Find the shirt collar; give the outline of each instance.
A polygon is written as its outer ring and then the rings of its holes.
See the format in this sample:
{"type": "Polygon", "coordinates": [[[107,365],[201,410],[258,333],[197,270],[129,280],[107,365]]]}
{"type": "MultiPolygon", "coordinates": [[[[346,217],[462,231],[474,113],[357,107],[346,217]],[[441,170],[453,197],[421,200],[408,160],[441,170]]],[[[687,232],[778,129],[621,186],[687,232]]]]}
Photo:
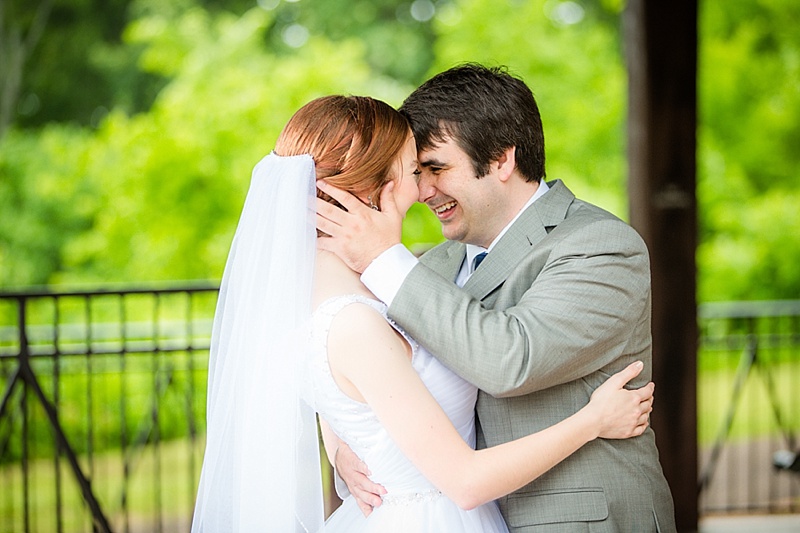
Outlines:
{"type": "Polygon", "coordinates": [[[505,226],[492,242],[488,249],[483,247],[471,244],[466,244],[466,257],[468,265],[472,265],[476,256],[483,252],[490,252],[496,244],[521,215],[526,210],[538,199],[546,193],[550,189],[544,180],[541,180],[537,189],[511,221],[505,226]]]}

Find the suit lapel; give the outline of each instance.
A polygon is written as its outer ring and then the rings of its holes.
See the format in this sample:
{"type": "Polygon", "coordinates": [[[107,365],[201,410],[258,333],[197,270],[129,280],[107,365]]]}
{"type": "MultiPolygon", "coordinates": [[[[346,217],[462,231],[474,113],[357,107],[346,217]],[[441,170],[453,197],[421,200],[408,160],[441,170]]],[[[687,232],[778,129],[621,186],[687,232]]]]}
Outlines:
{"type": "Polygon", "coordinates": [[[437,254],[429,253],[424,255],[420,258],[421,262],[438,274],[450,281],[454,282],[461,268],[466,252],[466,246],[460,242],[454,241],[448,241],[440,246],[446,247],[445,253],[437,254]]]}
{"type": "MultiPolygon", "coordinates": [[[[548,183],[551,189],[524,211],[486,257],[482,264],[465,284],[464,289],[477,299],[482,299],[506,280],[509,275],[546,235],[565,218],[568,209],[575,197],[560,180],[548,183]]],[[[465,248],[462,244],[461,257],[462,262],[465,248]]]]}

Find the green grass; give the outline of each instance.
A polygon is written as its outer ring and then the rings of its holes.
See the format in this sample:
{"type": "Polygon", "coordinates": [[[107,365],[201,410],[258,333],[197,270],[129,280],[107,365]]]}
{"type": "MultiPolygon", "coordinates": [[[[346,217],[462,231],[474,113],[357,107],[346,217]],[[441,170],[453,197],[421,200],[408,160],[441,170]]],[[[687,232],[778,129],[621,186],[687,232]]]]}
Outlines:
{"type": "MultiPolygon", "coordinates": [[[[133,463],[128,484],[123,486],[123,455],[119,450],[107,451],[93,458],[93,490],[113,530],[120,531],[130,530],[148,532],[157,530],[159,514],[163,530],[169,532],[189,531],[202,461],[204,438],[200,437],[194,445],[187,439],[162,443],[158,448],[149,446],[142,449],[133,463]],[[123,490],[127,495],[127,518],[122,503],[123,490]]],[[[53,458],[32,460],[29,465],[29,512],[31,532],[57,532],[56,513],[56,471],[53,458]]],[[[24,531],[23,504],[23,480],[21,464],[0,465],[0,532],[24,531]]],[[[91,532],[91,516],[82,499],[79,487],[65,460],[60,463],[63,533],[91,532]]],[[[323,481],[326,494],[331,484],[331,472],[327,465],[327,459],[323,459],[323,481]]],[[[83,468],[88,469],[86,456],[79,458],[83,468]]]]}
{"type": "MultiPolygon", "coordinates": [[[[123,532],[126,518],[122,502],[123,494],[127,494],[128,524],[132,530],[155,531],[159,513],[165,531],[188,531],[201,467],[203,442],[201,438],[194,445],[188,440],[171,441],[143,448],[132,463],[128,485],[124,486],[123,455],[118,451],[106,451],[93,457],[93,475],[92,488],[114,530],[123,532]]],[[[32,531],[56,532],[56,470],[53,458],[32,460],[29,465],[29,517],[32,531]]],[[[23,502],[23,480],[21,464],[17,463],[0,467],[0,479],[3,489],[0,498],[0,531],[24,531],[23,502]]],[[[67,533],[91,531],[91,516],[82,500],[80,489],[66,461],[60,461],[63,531],[67,533]]],[[[79,458],[84,470],[88,471],[87,457],[79,458]]]]}
{"type": "Polygon", "coordinates": [[[789,430],[797,434],[800,430],[800,395],[796,392],[800,382],[800,361],[788,361],[770,365],[768,374],[760,367],[753,367],[744,382],[738,400],[734,400],[733,394],[737,377],[737,369],[730,365],[726,368],[720,365],[716,368],[701,371],[698,376],[697,398],[698,410],[698,441],[701,446],[710,445],[725,427],[727,418],[733,405],[734,411],[733,421],[728,436],[729,440],[744,440],[780,434],[781,430],[789,430]],[[775,393],[775,402],[770,398],[768,384],[771,380],[775,393]],[[779,426],[774,410],[775,405],[782,419],[779,426]]]}

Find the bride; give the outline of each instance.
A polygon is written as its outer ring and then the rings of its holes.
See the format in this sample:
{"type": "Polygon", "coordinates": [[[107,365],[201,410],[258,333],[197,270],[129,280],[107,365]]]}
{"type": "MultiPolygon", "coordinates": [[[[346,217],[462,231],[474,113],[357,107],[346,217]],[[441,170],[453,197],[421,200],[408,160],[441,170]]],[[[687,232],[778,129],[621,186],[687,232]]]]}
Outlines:
{"type": "Polygon", "coordinates": [[[525,485],[595,438],[625,438],[642,434],[648,423],[654,385],[631,391],[623,386],[640,372],[642,363],[635,363],[607,380],[579,412],[550,428],[492,448],[475,451],[474,409],[477,391],[439,362],[386,317],[386,307],[372,296],[352,271],[332,253],[315,250],[315,196],[336,202],[314,187],[317,178],[353,193],[373,208],[383,188],[390,183],[398,209],[407,210],[418,198],[415,142],[405,119],[387,104],[367,97],[328,96],[314,100],[300,109],[287,123],[272,152],[257,163],[223,276],[212,336],[208,378],[207,443],[192,527],[192,532],[359,532],[508,531],[493,500],[525,485]],[[383,504],[365,518],[352,496],[324,523],[316,412],[328,442],[345,442],[372,468],[371,478],[386,488],[383,504]]]}

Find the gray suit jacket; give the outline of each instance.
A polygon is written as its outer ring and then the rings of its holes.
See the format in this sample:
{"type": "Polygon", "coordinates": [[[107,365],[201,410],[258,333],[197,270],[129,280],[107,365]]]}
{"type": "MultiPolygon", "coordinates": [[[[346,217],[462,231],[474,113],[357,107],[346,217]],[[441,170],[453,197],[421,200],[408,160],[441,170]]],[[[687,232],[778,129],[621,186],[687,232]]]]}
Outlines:
{"type": "MultiPolygon", "coordinates": [[[[577,411],[588,402],[591,394],[606,378],[635,360],[644,360],[645,369],[632,386],[642,386],[650,379],[651,355],[649,256],[644,242],[630,226],[598,207],[576,199],[561,181],[550,182],[551,189],[519,217],[461,290],[453,282],[465,256],[465,245],[450,240],[427,253],[409,275],[389,308],[389,315],[448,366],[481,389],[478,402],[479,445],[493,446],[551,426],[577,411]]],[[[652,429],[640,437],[626,440],[595,440],[535,481],[498,502],[512,532],[605,532],[638,533],[675,531],[673,500],[660,466],[652,429]]]]}

